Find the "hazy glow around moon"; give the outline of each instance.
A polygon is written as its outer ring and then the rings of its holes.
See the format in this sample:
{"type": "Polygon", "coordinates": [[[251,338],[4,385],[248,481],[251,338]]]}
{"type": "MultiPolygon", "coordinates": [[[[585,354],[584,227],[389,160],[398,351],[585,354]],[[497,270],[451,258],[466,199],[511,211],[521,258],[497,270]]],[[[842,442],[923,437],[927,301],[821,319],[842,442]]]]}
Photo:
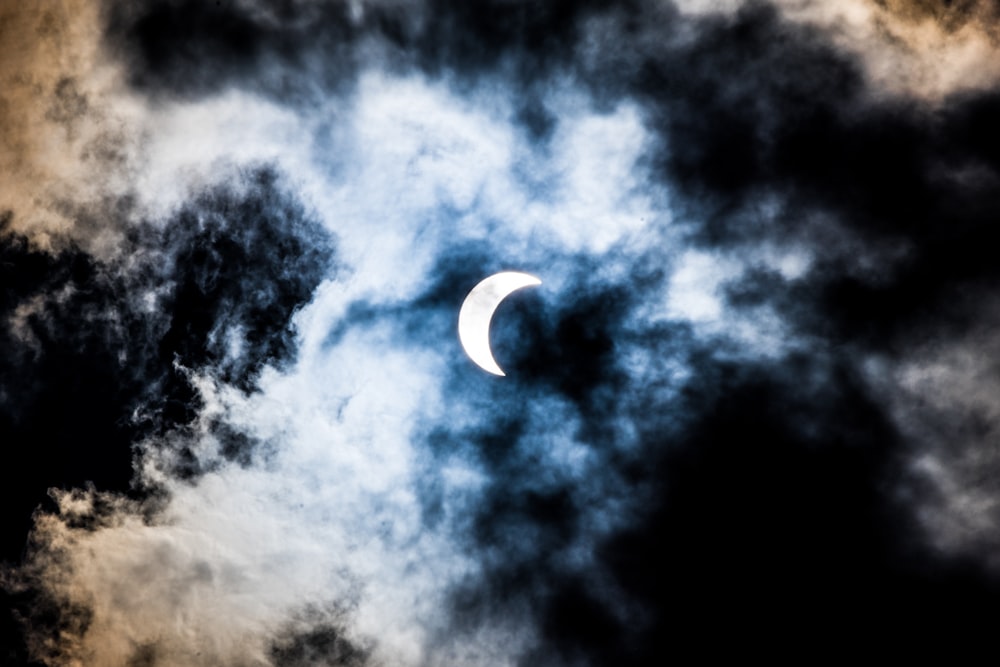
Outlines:
{"type": "Polygon", "coordinates": [[[541,281],[535,277],[521,272],[501,272],[486,278],[472,289],[464,301],[459,314],[458,331],[461,343],[465,351],[472,361],[488,372],[500,376],[506,375],[494,359],[490,346],[490,325],[494,312],[501,302],[511,293],[524,287],[541,285],[541,281]]]}

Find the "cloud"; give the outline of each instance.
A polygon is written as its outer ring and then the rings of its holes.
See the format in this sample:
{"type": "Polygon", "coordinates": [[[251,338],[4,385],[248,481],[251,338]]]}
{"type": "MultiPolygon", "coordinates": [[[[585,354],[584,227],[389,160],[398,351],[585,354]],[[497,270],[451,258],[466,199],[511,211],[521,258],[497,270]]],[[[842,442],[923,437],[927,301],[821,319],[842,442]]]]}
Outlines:
{"type": "MultiPolygon", "coordinates": [[[[435,291],[463,289],[424,263],[449,246],[492,245],[467,219],[510,220],[511,199],[526,201],[525,183],[511,176],[486,184],[493,165],[487,162],[481,175],[453,170],[469,151],[488,156],[493,140],[480,141],[477,126],[505,130],[502,120],[448,111],[456,102],[446,91],[402,79],[362,85],[355,117],[361,139],[400,127],[392,141],[359,149],[351,181],[319,201],[328,225],[343,219],[336,248],[356,261],[342,270],[305,210],[279,190],[281,180],[268,171],[248,172],[241,181],[197,192],[164,223],[154,221],[137,234],[137,251],[151,245],[145,271],[130,267],[123,290],[154,323],[153,368],[142,377],[158,383],[135,415],[152,421],[137,432],[140,468],[135,483],[167,501],[151,509],[99,491],[55,494],[59,513],[38,519],[33,583],[66,608],[86,608],[91,616],[86,628],[49,658],[114,664],[149,655],[162,664],[212,664],[270,660],[288,654],[286,628],[293,615],[350,603],[339,617],[337,634],[373,661],[402,664],[464,657],[465,663],[513,661],[527,629],[519,624],[498,635],[479,628],[471,638],[452,638],[447,607],[451,587],[480,568],[452,534],[486,480],[477,461],[451,460],[441,469],[429,465],[429,452],[409,435],[421,419],[440,420],[447,412],[435,381],[444,369],[438,340],[452,338],[452,299],[435,291]],[[426,217],[441,208],[471,209],[453,219],[451,235],[426,232],[426,217]],[[313,302],[296,316],[296,363],[282,368],[291,351],[284,323],[311,292],[313,302]],[[108,521],[79,523],[73,516],[93,514],[93,503],[112,508],[108,521]],[[401,165],[411,185],[397,197],[385,197],[401,165]],[[388,227],[411,242],[371,244],[388,227]],[[431,485],[442,495],[436,510],[418,493],[431,485]],[[400,257],[399,272],[364,270],[400,257]],[[258,599],[253,613],[237,613],[248,596],[258,599]],[[432,511],[445,517],[434,530],[425,526],[432,511]],[[401,91],[414,103],[406,110],[393,102],[401,91]],[[420,118],[451,118],[451,123],[427,125],[420,118]],[[362,306],[375,316],[357,317],[362,306]],[[428,271],[437,287],[426,287],[428,271]]],[[[557,196],[541,205],[556,213],[594,183],[564,164],[587,165],[607,151],[602,142],[580,145],[558,139],[554,155],[494,153],[502,171],[537,163],[557,196]]],[[[538,231],[537,258],[602,248],[613,240],[580,233],[572,214],[552,215],[542,209],[517,225],[538,231]]],[[[572,388],[573,356],[561,351],[562,366],[537,366],[542,387],[572,388]]],[[[602,121],[636,127],[633,115],[591,116],[581,109],[567,124],[599,128],[602,121]]],[[[627,179],[592,202],[613,210],[636,195],[627,179]]],[[[564,333],[579,329],[581,349],[603,354],[609,340],[580,328],[582,321],[561,327],[564,333]]],[[[497,248],[519,231],[497,227],[497,248]]],[[[575,458],[579,447],[568,442],[564,457],[575,458]]],[[[460,361],[453,345],[448,368],[460,361]]],[[[544,358],[514,363],[528,368],[544,358]]]]}
{"type": "MultiPolygon", "coordinates": [[[[22,563],[4,569],[5,596],[25,631],[15,659],[57,665],[545,665],[651,664],[716,641],[769,647],[795,636],[814,643],[990,641],[981,608],[994,602],[995,489],[989,479],[993,375],[978,360],[993,348],[987,304],[998,280],[990,242],[998,202],[995,72],[969,63],[995,48],[988,6],[972,3],[644,3],[196,3],[110,3],[89,14],[79,35],[4,107],[34,129],[2,135],[18,151],[10,170],[43,194],[14,198],[0,228],[1,334],[0,436],[33,455],[32,465],[8,472],[4,559],[15,562],[33,525],[22,563]],[[478,372],[463,355],[454,332],[460,300],[482,277],[506,268],[540,275],[543,285],[507,299],[497,312],[492,347],[509,376],[501,382],[478,372]],[[67,151],[67,167],[41,169],[48,135],[67,151]],[[115,157],[90,158],[93,136],[114,128],[115,157]]],[[[24,10],[17,26],[55,21],[24,10]]]]}
{"type": "MultiPolygon", "coordinates": [[[[3,243],[4,271],[10,276],[5,293],[4,380],[0,391],[4,440],[20,448],[20,465],[5,468],[4,499],[11,512],[4,517],[4,559],[14,559],[24,545],[23,522],[43,499],[48,486],[68,490],[90,482],[103,489],[128,491],[133,473],[132,448],[142,437],[183,431],[203,407],[181,364],[213,368],[236,385],[250,389],[264,362],[276,365],[293,355],[287,341],[288,319],[333,261],[333,247],[298,203],[281,191],[274,174],[265,170],[246,173],[230,184],[210,189],[193,201],[162,230],[146,225],[132,226],[129,251],[110,261],[97,260],[75,246],[54,255],[33,248],[25,236],[6,230],[3,243]],[[253,211],[232,229],[221,215],[224,210],[229,221],[253,211]]],[[[240,461],[249,445],[239,432],[216,427],[215,436],[224,440],[223,456],[240,461]]],[[[200,472],[182,447],[172,462],[175,475],[200,472]]],[[[129,503],[109,497],[110,507],[131,507],[129,503]]],[[[141,479],[131,494],[140,493],[141,479]]]]}
{"type": "Polygon", "coordinates": [[[106,59],[100,46],[100,9],[95,3],[68,1],[36,7],[10,2],[0,4],[2,20],[0,78],[4,81],[0,102],[0,167],[4,175],[0,187],[4,210],[12,211],[11,228],[28,236],[32,243],[42,247],[60,247],[68,236],[95,252],[108,250],[110,230],[99,224],[95,229],[88,218],[104,213],[109,199],[117,200],[128,194],[127,167],[136,151],[138,138],[128,125],[135,118],[127,96],[117,86],[118,65],[106,59]]]}

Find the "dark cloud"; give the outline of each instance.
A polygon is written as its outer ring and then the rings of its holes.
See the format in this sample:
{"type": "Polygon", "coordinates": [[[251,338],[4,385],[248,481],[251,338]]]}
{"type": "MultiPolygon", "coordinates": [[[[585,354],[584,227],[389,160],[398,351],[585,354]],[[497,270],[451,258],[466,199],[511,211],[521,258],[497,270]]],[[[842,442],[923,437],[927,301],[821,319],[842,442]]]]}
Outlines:
{"type": "Polygon", "coordinates": [[[985,123],[996,111],[996,93],[958,94],[934,110],[914,100],[876,98],[864,86],[859,63],[841,52],[816,31],[789,24],[765,5],[752,5],[734,17],[711,18],[695,26],[699,37],[683,47],[645,56],[633,88],[662,134],[663,149],[656,161],[689,209],[694,241],[709,247],[735,247],[762,242],[803,242],[819,257],[813,271],[789,292],[778,289],[772,296],[814,333],[878,349],[919,327],[954,318],[958,323],[976,304],[963,295],[994,288],[998,277],[989,242],[999,212],[995,195],[1000,176],[996,128],[985,123]]]}
{"type": "MultiPolygon", "coordinates": [[[[5,441],[28,456],[20,470],[8,467],[8,503],[23,503],[4,515],[21,528],[2,532],[16,542],[4,545],[5,559],[18,553],[32,510],[50,486],[69,488],[91,481],[102,489],[127,489],[132,475],[131,448],[137,438],[151,429],[159,434],[191,422],[198,410],[198,397],[184,369],[217,368],[226,380],[248,391],[262,366],[291,359],[291,314],[307,300],[335,261],[332,241],[298,202],[282,189],[276,173],[263,169],[249,172],[239,182],[207,189],[161,226],[144,225],[130,232],[123,257],[102,263],[73,246],[55,255],[32,248],[24,237],[4,230],[1,265],[4,272],[3,312],[5,317],[1,423],[5,441]],[[24,494],[26,485],[38,491],[24,494]]],[[[223,449],[236,457],[243,448],[239,435],[225,433],[223,449]]]]}
{"type": "Polygon", "coordinates": [[[369,651],[356,645],[343,637],[343,629],[327,622],[313,622],[308,625],[308,629],[290,633],[274,640],[270,650],[270,655],[276,667],[361,667],[369,663],[369,651]]]}
{"type": "Polygon", "coordinates": [[[309,3],[267,2],[253,3],[251,11],[245,3],[227,2],[199,2],[195,0],[166,0],[149,3],[109,2],[105,40],[112,51],[128,65],[131,85],[155,95],[194,97],[207,95],[225,87],[247,85],[286,99],[299,99],[318,83],[327,83],[332,89],[355,70],[357,55],[352,49],[360,31],[349,16],[349,3],[309,3]],[[321,59],[324,65],[318,71],[311,67],[311,58],[321,59]],[[314,77],[306,82],[301,71],[312,69],[314,77]]]}
{"type": "MultiPolygon", "coordinates": [[[[542,635],[520,664],[657,664],[680,652],[740,650],[755,654],[783,653],[789,640],[846,653],[865,647],[907,653],[960,641],[983,648],[990,643],[989,617],[1000,589],[990,577],[960,562],[943,564],[918,553],[912,541],[912,521],[894,501],[893,477],[900,440],[881,406],[846,368],[817,368],[818,362],[801,356],[776,367],[705,362],[683,391],[684,399],[668,406],[652,400],[655,409],[681,412],[685,423],[666,429],[661,413],[628,410],[625,400],[611,408],[615,421],[625,420],[642,435],[632,454],[606,457],[591,477],[537,487],[542,474],[525,425],[497,420],[482,431],[455,433],[448,445],[454,451],[463,440],[476,443],[491,468],[491,487],[467,536],[488,567],[482,579],[468,580],[453,593],[458,627],[498,623],[513,615],[532,613],[542,635]],[[592,563],[578,569],[564,559],[594,506],[587,506],[594,488],[621,483],[643,500],[628,527],[597,541],[592,563]]],[[[644,389],[630,385],[626,393],[634,400],[644,389]]],[[[443,433],[430,435],[439,448],[443,433]]],[[[497,412],[517,414],[513,406],[497,412]]]]}
{"type": "Polygon", "coordinates": [[[172,288],[162,301],[170,317],[168,326],[159,342],[157,354],[164,365],[175,360],[188,367],[207,365],[220,367],[222,379],[249,390],[262,366],[287,360],[292,352],[290,316],[308,300],[312,291],[333,265],[334,248],[326,232],[299,202],[282,190],[276,174],[267,169],[251,172],[245,182],[234,188],[211,188],[183,207],[164,227],[163,242],[168,249],[172,272],[160,280],[172,288]]]}
{"type": "Polygon", "coordinates": [[[59,80],[53,91],[53,101],[47,115],[52,120],[61,124],[68,125],[74,120],[84,115],[88,109],[87,97],[79,91],[73,79],[67,77],[59,80]]]}
{"type": "Polygon", "coordinates": [[[93,611],[84,606],[56,599],[24,584],[29,582],[38,584],[27,578],[15,588],[6,585],[0,597],[5,612],[0,629],[0,639],[4,652],[3,657],[7,664],[29,667],[39,667],[64,657],[62,638],[79,636],[86,632],[92,621],[93,611]],[[25,640],[25,627],[31,627],[34,651],[29,653],[25,640]]]}
{"type": "Polygon", "coordinates": [[[563,0],[547,3],[521,2],[488,2],[477,4],[464,3],[451,0],[438,0],[427,3],[424,30],[413,37],[411,48],[417,52],[422,66],[431,74],[450,73],[473,75],[510,69],[516,80],[527,83],[572,65],[583,21],[587,17],[613,8],[628,12],[630,3],[616,3],[603,0],[589,0],[582,2],[563,0]]]}
{"type": "Polygon", "coordinates": [[[361,61],[363,43],[378,40],[383,48],[367,55],[389,58],[382,65],[411,67],[415,64],[431,74],[476,74],[512,66],[517,77],[527,82],[558,67],[571,65],[582,17],[617,6],[608,1],[535,3],[531,2],[484,2],[472,4],[442,0],[423,4],[367,2],[352,11],[350,2],[314,3],[276,1],[203,3],[184,0],[160,0],[150,3],[113,2],[109,4],[106,39],[111,48],[129,65],[132,83],[140,89],[163,94],[204,95],[227,85],[246,86],[280,96],[297,93],[308,71],[310,83],[337,83],[341,76],[350,76],[360,67],[375,64],[361,61]]]}
{"type": "Polygon", "coordinates": [[[120,354],[126,351],[125,330],[114,309],[122,293],[113,275],[89,256],[73,248],[54,255],[31,248],[24,237],[3,230],[0,266],[4,272],[3,329],[2,383],[0,409],[0,433],[10,449],[18,452],[21,465],[4,467],[2,487],[4,506],[3,559],[13,559],[21,552],[34,507],[43,500],[49,486],[69,487],[91,481],[104,487],[126,489],[132,475],[131,446],[134,430],[127,424],[128,408],[138,388],[132,366],[123,363],[120,354]]]}
{"type": "Polygon", "coordinates": [[[156,651],[155,645],[150,644],[139,647],[128,660],[126,667],[153,667],[157,664],[156,651]]]}

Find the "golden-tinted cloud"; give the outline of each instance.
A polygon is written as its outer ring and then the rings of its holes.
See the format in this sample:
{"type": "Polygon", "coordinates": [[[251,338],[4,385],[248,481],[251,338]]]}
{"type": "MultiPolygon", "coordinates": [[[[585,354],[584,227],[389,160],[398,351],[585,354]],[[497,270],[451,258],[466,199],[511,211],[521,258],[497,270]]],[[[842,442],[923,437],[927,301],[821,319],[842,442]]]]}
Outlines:
{"type": "Polygon", "coordinates": [[[978,28],[996,37],[995,21],[1000,15],[1000,6],[985,0],[875,0],[876,5],[902,20],[914,23],[932,22],[945,31],[950,32],[958,31],[971,24],[978,28]]]}
{"type": "Polygon", "coordinates": [[[810,3],[797,0],[780,0],[778,4],[788,16],[815,24],[830,34],[841,48],[859,57],[869,78],[873,95],[892,94],[905,95],[937,103],[956,93],[989,88],[1000,81],[1000,43],[997,38],[998,8],[983,0],[964,0],[956,2],[941,0],[840,0],[828,3],[810,3]]]}
{"type": "MultiPolygon", "coordinates": [[[[100,4],[87,0],[61,0],[57,2],[31,3],[0,1],[0,203],[12,213],[11,228],[26,233],[40,247],[49,247],[54,240],[78,227],[73,211],[83,203],[97,201],[116,188],[112,182],[113,166],[123,161],[123,130],[112,119],[107,97],[116,84],[115,69],[100,57],[100,4]]],[[[113,109],[119,118],[124,108],[113,109]]]]}

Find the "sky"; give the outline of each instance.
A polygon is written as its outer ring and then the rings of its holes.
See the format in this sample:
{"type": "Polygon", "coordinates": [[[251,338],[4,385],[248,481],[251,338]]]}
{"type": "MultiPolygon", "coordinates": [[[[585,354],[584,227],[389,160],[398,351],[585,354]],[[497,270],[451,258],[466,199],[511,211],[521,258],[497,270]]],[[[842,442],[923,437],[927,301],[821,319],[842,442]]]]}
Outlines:
{"type": "Polygon", "coordinates": [[[0,664],[39,667],[574,667],[663,665],[687,655],[790,658],[922,655],[992,650],[1000,609],[1000,269],[995,255],[1000,198],[1000,7],[989,0],[476,0],[146,0],[0,0],[0,448],[0,664]],[[473,286],[497,271],[528,272],[542,284],[513,293],[495,312],[490,343],[505,378],[483,372],[463,353],[457,334],[458,309],[473,286]]]}

